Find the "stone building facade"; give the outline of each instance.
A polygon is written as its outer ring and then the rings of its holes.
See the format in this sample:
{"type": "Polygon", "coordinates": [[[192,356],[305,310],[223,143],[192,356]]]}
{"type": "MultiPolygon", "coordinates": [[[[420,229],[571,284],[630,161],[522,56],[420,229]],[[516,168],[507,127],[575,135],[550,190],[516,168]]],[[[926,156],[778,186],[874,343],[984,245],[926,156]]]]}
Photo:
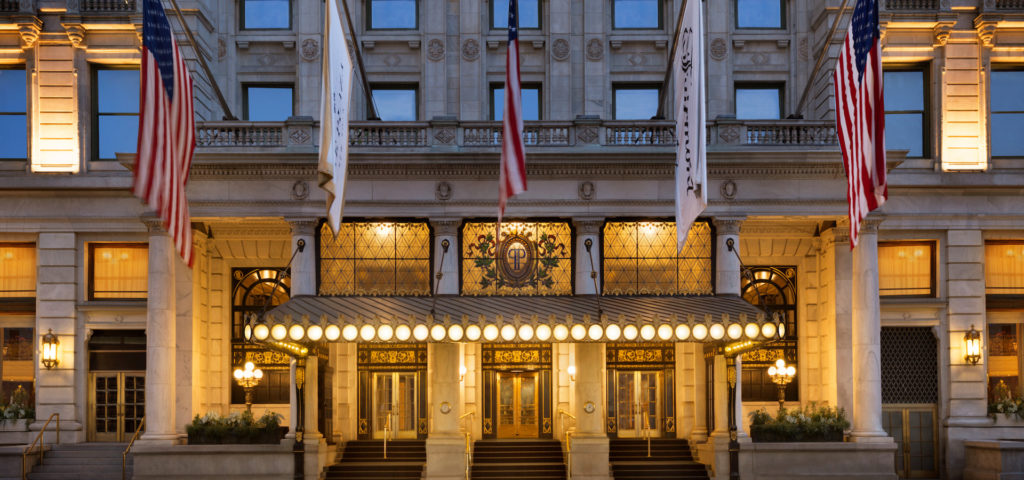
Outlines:
{"type": "MultiPolygon", "coordinates": [[[[347,2],[379,120],[374,120],[359,79],[353,88],[350,161],[345,210],[348,233],[336,238],[324,233],[324,194],[317,186],[324,2],[309,0],[179,1],[195,44],[166,7],[195,83],[198,145],[188,188],[196,261],[191,270],[178,261],[162,228],[130,192],[135,139],[132,78],[140,60],[141,3],[133,0],[0,0],[0,139],[0,275],[0,327],[4,331],[3,402],[19,385],[33,393],[37,431],[52,413],[60,413],[63,442],[126,441],[146,412],[145,444],[179,444],[193,415],[244,411],[244,396],[231,377],[243,359],[254,359],[267,373],[253,410],[282,412],[293,430],[299,427],[295,368],[303,369],[307,476],[330,463],[339,444],[378,436],[395,409],[396,434],[426,441],[426,478],[463,478],[463,438],[535,436],[572,441],[574,478],[607,478],[608,438],[652,435],[685,439],[713,478],[728,478],[729,372],[735,377],[740,450],[757,451],[744,431],[750,411],[776,408],[776,391],[764,371],[779,356],[798,368],[786,406],[842,406],[852,417],[851,439],[896,458],[896,475],[963,479],[968,442],[1024,436],[1022,420],[988,416],[1001,384],[1019,390],[1024,354],[1024,214],[1021,210],[1024,93],[1024,4],[1014,0],[880,1],[889,126],[889,201],[863,226],[861,247],[849,249],[844,173],[835,135],[831,73],[846,23],[829,39],[840,1],[705,1],[708,132],[708,208],[694,229],[689,254],[664,253],[673,236],[674,113],[653,120],[682,0],[521,0],[521,49],[529,191],[510,201],[503,236],[521,238],[546,267],[517,282],[495,285],[516,272],[488,271],[471,247],[494,228],[506,40],[502,1],[354,0],[347,2]],[[249,314],[267,323],[372,326],[368,334],[324,344],[300,335],[316,352],[298,368],[287,356],[243,341],[249,314]],[[740,317],[761,327],[779,318],[793,336],[753,332],[760,347],[726,359],[729,333],[695,342],[697,325],[726,328],[740,317]],[[499,429],[502,387],[537,390],[527,431],[499,429]],[[504,323],[517,329],[510,338],[454,342],[450,327],[504,323]],[[597,339],[528,341],[536,330],[601,324],[597,339]],[[614,340],[608,327],[671,325],[663,341],[614,340]],[[394,341],[380,329],[433,324],[445,326],[439,339],[394,341]],[[42,337],[51,330],[60,341],[59,363],[51,370],[41,364],[42,337]],[[965,334],[981,333],[982,354],[975,364],[965,358],[965,334]],[[633,423],[646,401],[647,431],[633,423]],[[366,240],[375,233],[393,239],[391,246],[366,240]],[[762,318],[738,297],[776,315],[762,318]],[[623,361],[623,355],[646,355],[658,361],[623,361]],[[210,66],[212,81],[197,62],[200,54],[210,66]],[[117,406],[116,415],[100,414],[99,406],[117,406]],[[552,307],[550,295],[573,307],[552,307]],[[823,68],[814,65],[827,42],[823,68]]],[[[743,456],[743,472],[757,471],[756,458],[743,456]]]]}

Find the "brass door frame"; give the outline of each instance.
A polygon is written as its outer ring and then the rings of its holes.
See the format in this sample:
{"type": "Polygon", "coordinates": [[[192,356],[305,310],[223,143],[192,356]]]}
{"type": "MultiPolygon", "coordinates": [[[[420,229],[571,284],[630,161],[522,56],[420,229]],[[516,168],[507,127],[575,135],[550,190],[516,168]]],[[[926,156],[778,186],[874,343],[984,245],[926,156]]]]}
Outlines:
{"type": "Polygon", "coordinates": [[[902,449],[903,471],[897,470],[897,475],[901,478],[937,478],[939,474],[939,428],[937,422],[937,405],[933,404],[883,404],[883,412],[899,412],[901,419],[901,438],[893,438],[900,448],[893,454],[898,456],[902,449]],[[932,470],[911,470],[911,443],[910,412],[931,412],[932,426],[932,456],[934,461],[932,470]]]}
{"type": "Polygon", "coordinates": [[[539,432],[539,372],[535,371],[498,371],[497,375],[496,384],[498,390],[495,400],[496,421],[498,438],[539,438],[539,432]],[[513,382],[512,408],[513,412],[512,425],[501,424],[501,386],[503,378],[511,378],[513,382]],[[528,424],[522,424],[523,407],[522,402],[522,383],[525,378],[532,378],[534,387],[532,399],[534,423],[528,424]]]}
{"type": "Polygon", "coordinates": [[[661,371],[653,370],[619,370],[615,371],[616,411],[621,411],[622,405],[618,398],[619,381],[622,375],[629,375],[633,377],[634,386],[631,405],[635,409],[632,414],[634,418],[635,429],[624,429],[622,423],[618,422],[617,434],[619,438],[639,438],[645,435],[642,425],[645,420],[650,427],[648,434],[655,438],[660,437],[661,432],[659,419],[663,408],[661,398],[663,391],[663,380],[661,371]],[[643,406],[650,403],[651,398],[644,399],[644,389],[640,388],[642,375],[654,375],[655,388],[654,395],[655,412],[645,412],[643,406]]]}
{"type": "MultiPolygon", "coordinates": [[[[391,422],[389,427],[390,433],[389,439],[408,438],[414,439],[418,436],[415,420],[413,429],[409,430],[399,430],[399,415],[397,411],[400,407],[399,402],[399,378],[406,375],[413,381],[413,390],[411,408],[408,414],[414,421],[417,415],[417,399],[419,386],[416,372],[399,371],[397,372],[373,372],[371,376],[371,400],[374,410],[377,406],[378,390],[378,378],[390,375],[392,383],[389,414],[391,422]]],[[[384,438],[384,425],[379,425],[376,409],[371,413],[372,423],[371,438],[380,439],[384,438]]]]}
{"type": "Polygon", "coordinates": [[[87,440],[101,442],[126,442],[135,431],[126,431],[125,424],[126,417],[125,412],[125,378],[129,376],[146,378],[145,371],[93,371],[88,374],[87,431],[87,440]],[[95,382],[97,376],[112,378],[116,379],[117,388],[116,411],[116,430],[114,434],[105,433],[101,434],[96,431],[96,393],[95,382]]]}

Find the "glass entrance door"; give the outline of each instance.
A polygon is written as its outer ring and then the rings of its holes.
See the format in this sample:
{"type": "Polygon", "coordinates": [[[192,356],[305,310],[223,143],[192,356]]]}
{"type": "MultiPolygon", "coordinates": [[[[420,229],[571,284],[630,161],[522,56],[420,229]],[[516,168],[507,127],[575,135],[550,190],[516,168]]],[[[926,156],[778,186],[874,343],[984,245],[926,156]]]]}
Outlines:
{"type": "Polygon", "coordinates": [[[90,374],[88,436],[90,441],[109,442],[127,442],[134,433],[145,414],[145,372],[95,372],[90,374]]]}
{"type": "Polygon", "coordinates": [[[382,439],[387,435],[390,439],[399,438],[417,438],[416,419],[416,372],[382,372],[373,374],[373,438],[382,439]]]}
{"type": "Polygon", "coordinates": [[[498,372],[497,415],[498,419],[497,436],[501,438],[535,438],[539,436],[538,409],[538,395],[537,372],[498,372]]]}
{"type": "Polygon", "coordinates": [[[641,371],[617,371],[616,376],[616,388],[618,437],[623,438],[633,438],[649,436],[656,437],[660,435],[658,420],[660,414],[659,393],[659,372],[641,371]]]}

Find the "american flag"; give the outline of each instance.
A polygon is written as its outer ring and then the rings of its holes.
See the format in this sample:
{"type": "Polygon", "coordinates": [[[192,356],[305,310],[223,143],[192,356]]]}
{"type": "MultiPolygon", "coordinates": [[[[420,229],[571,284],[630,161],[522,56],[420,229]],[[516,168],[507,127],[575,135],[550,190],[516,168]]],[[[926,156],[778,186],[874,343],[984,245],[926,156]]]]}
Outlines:
{"type": "Polygon", "coordinates": [[[851,249],[857,245],[861,221],[868,213],[884,204],[887,198],[884,127],[883,74],[881,66],[881,52],[877,0],[857,0],[844,44],[840,52],[834,79],[837,131],[847,176],[851,249]]]}
{"type": "Polygon", "coordinates": [[[508,198],[527,190],[525,174],[525,149],[523,137],[523,127],[519,59],[517,0],[509,0],[508,33],[508,43],[506,63],[506,76],[504,98],[503,130],[499,185],[499,206],[496,241],[500,241],[500,225],[508,198]]]}
{"type": "Polygon", "coordinates": [[[175,41],[160,0],[144,0],[140,109],[138,144],[134,173],[133,193],[157,212],[167,231],[173,239],[178,253],[191,268],[193,260],[190,217],[185,191],[195,146],[195,128],[192,87],[188,69],[175,41]]]}

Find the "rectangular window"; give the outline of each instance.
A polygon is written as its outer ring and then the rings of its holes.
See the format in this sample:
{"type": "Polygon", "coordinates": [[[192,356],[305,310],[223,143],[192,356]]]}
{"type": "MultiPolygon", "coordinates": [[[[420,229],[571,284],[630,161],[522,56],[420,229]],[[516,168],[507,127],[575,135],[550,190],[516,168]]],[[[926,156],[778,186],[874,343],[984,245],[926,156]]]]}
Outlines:
{"type": "MultiPolygon", "coordinates": [[[[522,113],[523,120],[540,120],[541,104],[541,89],[539,85],[523,85],[521,89],[522,113]]],[[[491,86],[491,119],[499,121],[503,120],[504,107],[505,103],[504,90],[504,85],[491,86]]]]}
{"type": "Polygon", "coordinates": [[[14,402],[24,402],[25,407],[34,408],[34,372],[35,330],[31,325],[19,326],[10,325],[0,329],[0,341],[2,341],[2,364],[0,368],[2,372],[2,386],[0,386],[0,392],[5,404],[11,401],[16,391],[18,398],[14,402]]]}
{"type": "Polygon", "coordinates": [[[659,88],[654,86],[634,86],[613,86],[613,117],[617,120],[649,120],[657,114],[658,106],[659,88]]]}
{"type": "Polygon", "coordinates": [[[683,253],[677,253],[676,227],[673,221],[630,221],[626,222],[607,222],[603,230],[603,294],[615,295],[704,295],[713,293],[712,240],[710,223],[700,221],[693,223],[683,253]]]}
{"type": "Polygon", "coordinates": [[[935,277],[934,260],[935,244],[931,242],[878,242],[878,260],[879,294],[883,296],[906,297],[935,297],[935,277]]]}
{"type": "Polygon", "coordinates": [[[115,153],[136,153],[138,139],[139,101],[140,75],[138,67],[102,67],[98,66],[93,69],[93,122],[94,134],[92,140],[93,158],[97,160],[116,160],[115,153]]]}
{"type": "Polygon", "coordinates": [[[28,144],[27,115],[26,72],[23,65],[15,68],[0,68],[0,92],[4,92],[0,97],[0,131],[4,134],[5,141],[0,142],[0,159],[16,159],[23,160],[28,158],[27,152],[28,144]]]}
{"type": "MultiPolygon", "coordinates": [[[[287,269],[283,271],[276,268],[233,268],[231,272],[232,284],[232,341],[231,366],[237,367],[251,361],[264,372],[264,377],[253,391],[253,403],[280,404],[289,402],[288,373],[290,357],[278,351],[263,349],[256,345],[246,344],[243,339],[243,328],[250,315],[259,315],[267,308],[272,308],[286,302],[290,297],[290,275],[287,269]]],[[[231,404],[245,404],[245,392],[231,377],[231,404]]]]}
{"type": "Polygon", "coordinates": [[[780,29],[784,28],[785,12],[785,4],[784,0],[736,0],[736,27],[741,29],[750,28],[757,28],[780,29]]]}
{"type": "Polygon", "coordinates": [[[89,243],[89,300],[110,299],[134,300],[147,298],[148,284],[148,246],[144,243],[89,243]]]}
{"type": "Polygon", "coordinates": [[[292,85],[279,85],[254,84],[243,86],[245,98],[245,108],[243,115],[246,120],[253,121],[275,121],[282,122],[294,114],[294,89],[292,85]]]}
{"type": "Polygon", "coordinates": [[[405,29],[410,30],[418,28],[418,0],[367,0],[368,16],[368,29],[405,29]]]}
{"type": "Polygon", "coordinates": [[[418,98],[416,86],[400,85],[372,85],[371,88],[375,109],[381,121],[416,121],[418,117],[418,98]]]}
{"type": "Polygon", "coordinates": [[[1022,370],[1021,343],[1024,339],[1024,313],[1017,311],[1004,311],[996,312],[988,311],[987,316],[987,333],[982,342],[983,348],[987,350],[988,390],[989,403],[992,404],[1009,399],[1021,398],[1021,378],[1022,370]]]}
{"type": "Polygon", "coordinates": [[[757,120],[764,119],[782,119],[782,87],[775,85],[737,85],[735,89],[736,118],[757,120]]]}
{"type": "Polygon", "coordinates": [[[985,243],[985,278],[987,295],[1024,295],[1024,241],[995,241],[985,243]]]}
{"type": "MultiPolygon", "coordinates": [[[[519,29],[540,29],[540,0],[520,0],[518,3],[519,29]]],[[[491,0],[491,29],[507,29],[508,25],[508,20],[509,0],[491,0]]]]}
{"type": "Polygon", "coordinates": [[[613,23],[612,27],[615,29],[657,29],[662,28],[662,24],[661,20],[662,14],[661,8],[662,4],[662,0],[613,0],[612,4],[613,12],[613,23]]]}
{"type": "Polygon", "coordinates": [[[321,295],[429,295],[431,291],[431,232],[426,222],[346,222],[341,225],[341,231],[335,236],[327,224],[322,225],[320,234],[319,291],[321,295]]]}
{"type": "Polygon", "coordinates": [[[242,30],[265,29],[271,29],[286,30],[291,28],[291,0],[241,0],[241,26],[242,30]]]}
{"type": "Polygon", "coordinates": [[[991,75],[991,90],[990,94],[991,102],[991,151],[993,157],[1024,156],[1024,130],[1024,89],[1020,89],[1024,82],[1024,70],[992,70],[991,75]]]}
{"type": "Polygon", "coordinates": [[[573,294],[572,273],[572,230],[567,222],[532,222],[502,221],[500,243],[495,240],[496,223],[492,222],[468,222],[463,225],[461,233],[461,291],[463,295],[569,295],[573,294]]]}
{"type": "Polygon", "coordinates": [[[908,150],[907,157],[922,157],[928,154],[928,128],[926,75],[924,69],[916,70],[885,70],[883,79],[885,102],[886,147],[889,149],[908,150]]]}
{"type": "Polygon", "coordinates": [[[37,255],[35,245],[30,243],[0,243],[0,300],[34,298],[36,290],[36,259],[37,255]]]}

